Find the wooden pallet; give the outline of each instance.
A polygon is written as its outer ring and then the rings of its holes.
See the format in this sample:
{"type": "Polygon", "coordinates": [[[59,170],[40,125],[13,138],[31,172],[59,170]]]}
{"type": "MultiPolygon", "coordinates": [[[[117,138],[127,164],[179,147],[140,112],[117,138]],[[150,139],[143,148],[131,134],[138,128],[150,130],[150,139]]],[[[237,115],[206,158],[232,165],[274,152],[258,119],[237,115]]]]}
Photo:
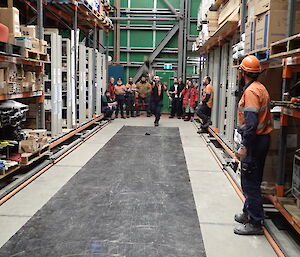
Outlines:
{"type": "Polygon", "coordinates": [[[21,167],[18,165],[14,165],[16,166],[13,166],[9,168],[6,170],[0,171],[0,179],[4,178],[5,177],[19,169],[21,167]]]}
{"type": "Polygon", "coordinates": [[[284,207],[293,218],[294,222],[300,225],[300,210],[295,199],[290,200],[292,201],[287,201],[286,198],[280,198],[278,199],[284,207]]]}
{"type": "Polygon", "coordinates": [[[93,14],[100,20],[103,21],[104,19],[104,18],[101,14],[101,13],[95,10],[93,10],[93,14]]]}
{"type": "Polygon", "coordinates": [[[270,56],[271,58],[288,57],[286,56],[300,55],[300,34],[298,34],[291,37],[275,42],[271,44],[270,52],[270,56]]]}
{"type": "Polygon", "coordinates": [[[11,56],[18,57],[22,55],[22,47],[15,45],[3,42],[0,41],[0,52],[1,54],[11,56]]]}
{"type": "Polygon", "coordinates": [[[28,59],[36,61],[40,61],[47,62],[49,61],[49,55],[47,53],[43,53],[35,51],[28,49],[24,49],[23,56],[27,59],[28,59]]]}
{"type": "Polygon", "coordinates": [[[32,153],[25,153],[21,154],[21,166],[25,166],[29,165],[49,153],[50,148],[50,144],[48,144],[43,147],[39,149],[32,153]]]}

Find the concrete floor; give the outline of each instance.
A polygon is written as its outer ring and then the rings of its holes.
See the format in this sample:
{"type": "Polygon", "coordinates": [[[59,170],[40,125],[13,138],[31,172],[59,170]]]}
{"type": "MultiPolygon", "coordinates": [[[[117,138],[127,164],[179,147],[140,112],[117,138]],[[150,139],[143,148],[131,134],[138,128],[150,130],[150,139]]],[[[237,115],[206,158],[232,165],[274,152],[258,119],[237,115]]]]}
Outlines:
{"type": "MultiPolygon", "coordinates": [[[[164,117],[161,121],[161,126],[170,127],[179,127],[193,191],[206,252],[208,257],[223,256],[263,257],[276,256],[273,250],[264,236],[258,236],[244,237],[235,235],[233,232],[234,223],[233,218],[234,213],[239,212],[242,206],[241,202],[231,185],[217,164],[215,160],[199,135],[197,135],[193,124],[189,122],[185,122],[176,119],[170,120],[164,117]]],[[[90,139],[16,195],[0,207],[0,248],[12,236],[75,174],[76,174],[85,163],[108,141],[112,138],[121,127],[125,125],[142,126],[153,126],[153,118],[142,117],[123,120],[119,119],[114,121],[90,139]]]]}

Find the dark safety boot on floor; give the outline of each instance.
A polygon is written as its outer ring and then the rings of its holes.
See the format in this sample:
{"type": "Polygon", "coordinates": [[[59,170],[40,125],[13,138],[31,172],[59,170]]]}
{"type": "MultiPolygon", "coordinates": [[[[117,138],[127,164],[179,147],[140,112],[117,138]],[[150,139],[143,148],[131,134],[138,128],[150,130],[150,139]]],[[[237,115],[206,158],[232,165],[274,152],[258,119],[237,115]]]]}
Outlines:
{"type": "Polygon", "coordinates": [[[206,133],[206,130],[202,128],[199,128],[197,132],[199,134],[206,133]]]}
{"type": "Polygon", "coordinates": [[[205,129],[207,129],[211,124],[212,126],[212,122],[209,120],[201,126],[205,129]]]}
{"type": "Polygon", "coordinates": [[[244,213],[236,214],[235,213],[234,220],[239,223],[244,224],[250,221],[250,219],[247,213],[243,212],[244,213]]]}
{"type": "Polygon", "coordinates": [[[238,224],[234,229],[234,233],[240,235],[263,235],[264,233],[261,224],[255,224],[248,222],[244,224],[238,224]]]}
{"type": "Polygon", "coordinates": [[[151,114],[147,114],[147,117],[151,117],[151,114]]]}
{"type": "Polygon", "coordinates": [[[169,116],[170,120],[171,119],[175,117],[172,115],[169,116]]]}

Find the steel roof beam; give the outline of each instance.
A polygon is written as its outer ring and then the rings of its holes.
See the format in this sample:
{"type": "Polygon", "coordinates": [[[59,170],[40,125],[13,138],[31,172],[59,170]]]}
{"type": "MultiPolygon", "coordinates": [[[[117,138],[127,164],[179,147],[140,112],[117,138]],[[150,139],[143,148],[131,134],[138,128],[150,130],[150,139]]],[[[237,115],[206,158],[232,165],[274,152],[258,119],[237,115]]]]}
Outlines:
{"type": "MultiPolygon", "coordinates": [[[[178,23],[176,24],[175,24],[173,28],[168,32],[164,38],[160,43],[149,57],[148,61],[150,65],[154,60],[165,47],[167,44],[173,37],[176,33],[178,31],[179,27],[178,23]]],[[[137,72],[133,78],[134,81],[136,82],[140,77],[143,73],[144,71],[148,69],[146,64],[144,64],[137,72]]]]}
{"type": "Polygon", "coordinates": [[[176,10],[168,0],[163,0],[168,7],[172,13],[178,16],[179,15],[177,11],[176,10]]]}

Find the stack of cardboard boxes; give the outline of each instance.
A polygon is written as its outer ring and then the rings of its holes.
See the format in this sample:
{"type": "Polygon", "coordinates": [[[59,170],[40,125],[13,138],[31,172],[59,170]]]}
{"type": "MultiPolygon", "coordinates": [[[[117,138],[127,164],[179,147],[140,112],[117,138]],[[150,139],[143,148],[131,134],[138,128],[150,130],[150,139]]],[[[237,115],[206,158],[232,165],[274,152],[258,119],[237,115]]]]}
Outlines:
{"type": "Polygon", "coordinates": [[[241,0],[229,0],[228,2],[223,5],[219,8],[219,14],[218,23],[219,27],[222,27],[226,21],[231,20],[235,20],[239,18],[238,14],[239,14],[240,7],[241,3],[241,0]]]}
{"type": "MultiPolygon", "coordinates": [[[[270,44],[277,41],[287,37],[288,4],[288,0],[248,0],[248,21],[246,25],[245,36],[245,51],[246,53],[262,51],[267,50],[270,46],[270,44]]],[[[294,0],[298,2],[297,3],[297,12],[295,26],[295,34],[300,32],[300,0],[294,0]]]]}
{"type": "Polygon", "coordinates": [[[21,141],[19,145],[19,153],[32,153],[44,147],[44,146],[48,144],[47,131],[42,129],[35,130],[27,129],[26,130],[22,130],[25,132],[26,136],[26,140],[21,141]]]}
{"type": "Polygon", "coordinates": [[[218,11],[208,11],[207,14],[207,18],[208,32],[209,36],[212,36],[218,28],[219,27],[218,23],[219,13],[218,11]]]}
{"type": "Polygon", "coordinates": [[[0,23],[1,23],[8,27],[9,31],[9,43],[18,45],[28,49],[31,49],[37,52],[46,53],[46,41],[37,39],[36,36],[36,26],[20,26],[19,11],[16,7],[8,7],[6,8],[0,8],[0,23]]]}
{"type": "MultiPolygon", "coordinates": [[[[11,94],[21,93],[33,91],[43,90],[43,73],[36,70],[32,70],[28,71],[23,69],[22,67],[15,64],[6,64],[1,66],[0,67],[0,95],[4,95],[11,94]]],[[[47,42],[43,40],[36,39],[36,26],[20,26],[19,15],[19,10],[14,7],[8,7],[6,8],[0,8],[0,22],[9,28],[9,43],[18,45],[36,52],[42,53],[46,53],[47,42]]]]}
{"type": "Polygon", "coordinates": [[[36,26],[23,26],[23,25],[20,27],[21,31],[22,37],[18,38],[16,38],[16,41],[20,41],[20,45],[22,43],[31,42],[31,50],[42,53],[46,53],[46,49],[47,43],[45,40],[40,40],[36,38],[36,26]]]}
{"type": "Polygon", "coordinates": [[[10,7],[6,8],[0,8],[0,23],[1,23],[8,27],[9,31],[9,43],[15,44],[14,39],[16,37],[20,37],[21,35],[20,28],[19,11],[17,8],[13,7],[10,7]]]}

